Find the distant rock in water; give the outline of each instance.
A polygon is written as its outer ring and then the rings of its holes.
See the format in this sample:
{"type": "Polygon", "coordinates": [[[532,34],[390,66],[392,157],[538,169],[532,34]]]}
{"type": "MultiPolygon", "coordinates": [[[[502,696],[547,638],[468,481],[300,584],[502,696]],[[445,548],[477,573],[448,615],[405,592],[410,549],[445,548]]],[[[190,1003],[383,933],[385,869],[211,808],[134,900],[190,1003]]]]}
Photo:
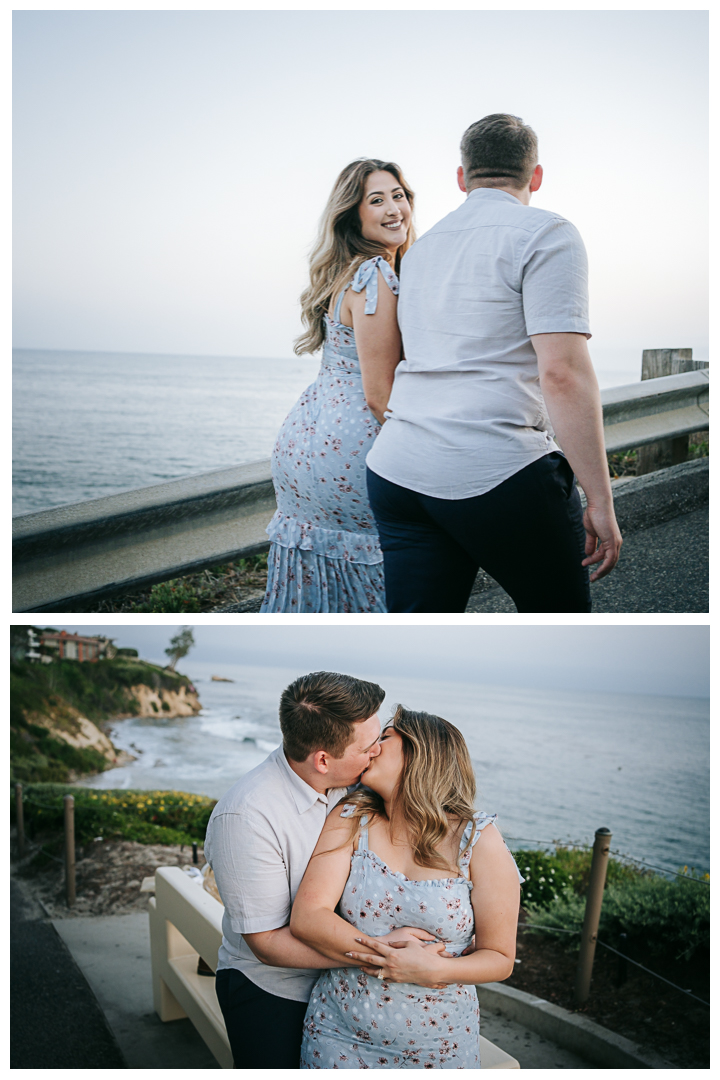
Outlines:
{"type": "Polygon", "coordinates": [[[225,682],[229,683],[233,683],[235,680],[215,675],[211,675],[211,681],[225,682]]]}
{"type": "Polygon", "coordinates": [[[244,743],[256,745],[256,741],[255,737],[245,736],[242,741],[244,743]]]}

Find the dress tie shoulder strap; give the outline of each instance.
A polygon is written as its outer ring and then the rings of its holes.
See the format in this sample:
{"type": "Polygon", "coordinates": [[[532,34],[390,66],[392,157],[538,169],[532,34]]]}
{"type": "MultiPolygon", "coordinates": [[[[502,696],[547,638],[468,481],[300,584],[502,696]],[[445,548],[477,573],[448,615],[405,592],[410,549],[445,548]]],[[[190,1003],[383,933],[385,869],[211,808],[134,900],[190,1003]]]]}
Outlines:
{"type": "MultiPolygon", "coordinates": [[[[360,830],[357,850],[364,851],[369,850],[368,841],[368,829],[370,818],[370,814],[366,814],[361,817],[360,824],[360,830]]],[[[354,815],[356,808],[353,804],[345,804],[340,814],[341,817],[350,817],[354,815]]]]}
{"type": "Polygon", "coordinates": [[[366,296],[364,313],[370,315],[376,313],[378,296],[378,267],[388,286],[396,296],[399,292],[399,281],[395,273],[385,259],[379,256],[362,263],[351,280],[341,291],[336,302],[332,317],[334,323],[341,323],[340,314],[342,302],[349,287],[357,294],[366,288],[366,296]]]}
{"type": "MultiPolygon", "coordinates": [[[[497,814],[490,815],[478,810],[468,822],[464,831],[460,846],[462,854],[460,855],[459,864],[463,876],[469,879],[470,864],[472,856],[472,850],[478,840],[483,829],[497,821],[497,814]],[[473,836],[473,823],[475,827],[475,831],[473,836]],[[472,835],[472,843],[469,842],[472,835]]],[[[520,872],[511,853],[520,884],[525,881],[520,872]]]]}
{"type": "Polygon", "coordinates": [[[351,287],[356,294],[366,288],[365,314],[374,314],[377,308],[378,292],[378,269],[379,269],[388,286],[396,296],[399,292],[399,281],[395,273],[385,259],[379,256],[363,262],[352,279],[351,287]]]}

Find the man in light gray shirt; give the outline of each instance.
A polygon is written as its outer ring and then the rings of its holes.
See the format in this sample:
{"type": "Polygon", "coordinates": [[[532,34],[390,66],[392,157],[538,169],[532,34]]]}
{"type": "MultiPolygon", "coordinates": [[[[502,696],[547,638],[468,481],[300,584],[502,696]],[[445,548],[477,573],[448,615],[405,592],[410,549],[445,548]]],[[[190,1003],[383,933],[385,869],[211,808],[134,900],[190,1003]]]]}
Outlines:
{"type": "MultiPolygon", "coordinates": [[[[236,1068],[298,1068],[303,1021],[310,992],[319,970],[339,965],[291,936],[289,922],[292,903],[328,813],[359,779],[373,757],[380,753],[380,723],[377,713],[386,693],[377,685],[345,675],[320,672],[297,679],[281,695],[280,720],[284,743],[257,767],[240,779],[216,804],[208,825],[204,853],[212,868],[225,909],[215,988],[226,1024],[236,1068]]],[[[395,931],[382,940],[407,939],[408,931],[395,931]]],[[[413,934],[426,940],[430,935],[412,929],[413,934]]]]}
{"type": "Polygon", "coordinates": [[[556,214],[528,205],[543,181],[534,132],[517,117],[495,113],[472,125],[463,135],[458,183],[468,196],[464,204],[423,235],[403,258],[398,315],[404,345],[383,427],[367,458],[369,493],[384,556],[389,612],[463,612],[480,565],[506,589],[521,612],[590,612],[588,567],[600,562],[590,581],[613,569],[622,543],[614,514],[603,435],[600,395],[588,352],[587,260],[582,240],[572,224],[556,214]],[[573,472],[588,497],[584,516],[573,472]]]}

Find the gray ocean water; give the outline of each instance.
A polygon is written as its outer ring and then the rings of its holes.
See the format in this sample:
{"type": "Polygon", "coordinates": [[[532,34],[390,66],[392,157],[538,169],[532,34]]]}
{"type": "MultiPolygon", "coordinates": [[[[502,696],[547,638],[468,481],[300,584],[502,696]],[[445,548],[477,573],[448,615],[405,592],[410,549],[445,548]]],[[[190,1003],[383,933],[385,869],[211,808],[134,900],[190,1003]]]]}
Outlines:
{"type": "MultiPolygon", "coordinates": [[[[497,814],[504,834],[532,847],[527,841],[592,842],[595,829],[605,826],[613,832],[612,848],[669,870],[687,865],[709,870],[709,703],[703,699],[536,690],[402,677],[380,680],[387,693],[380,719],[389,720],[394,702],[442,715],[460,728],[468,743],[478,782],[478,808],[497,814]]],[[[218,797],[281,742],[276,708],[281,690],[301,672],[292,669],[221,666],[187,662],[182,669],[194,680],[204,709],[198,716],[178,719],[128,719],[114,723],[112,737],[117,746],[137,756],[134,762],[85,781],[87,787],[187,791],[218,797]],[[233,682],[212,682],[211,674],[232,678],[233,682]]]]}
{"type": "Polygon", "coordinates": [[[269,359],[13,350],[13,515],[118,493],[125,490],[269,457],[281,422],[304,388],[315,378],[319,364],[318,358],[269,359]]]}
{"type": "MultiPolygon", "coordinates": [[[[18,349],[13,351],[13,514],[17,515],[99,497],[176,478],[268,458],[281,422],[302,391],[317,376],[319,358],[270,359],[55,351],[18,349]]],[[[625,384],[639,379],[639,360],[618,368],[615,361],[597,367],[601,386],[625,384]]]]}

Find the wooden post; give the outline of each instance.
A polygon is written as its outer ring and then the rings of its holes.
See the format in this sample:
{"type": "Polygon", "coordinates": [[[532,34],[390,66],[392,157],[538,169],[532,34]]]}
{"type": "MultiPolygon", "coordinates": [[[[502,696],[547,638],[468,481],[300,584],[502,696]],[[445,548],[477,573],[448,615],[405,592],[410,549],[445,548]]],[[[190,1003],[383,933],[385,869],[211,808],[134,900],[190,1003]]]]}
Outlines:
{"type": "MultiPolygon", "coordinates": [[[[659,349],[643,350],[641,379],[643,380],[682,373],[708,367],[708,362],[692,361],[692,349],[659,349]]],[[[636,474],[641,475],[680,463],[687,460],[688,453],[689,435],[679,437],[654,443],[638,448],[636,474]]]]}
{"type": "Polygon", "coordinates": [[[18,783],[15,787],[16,816],[17,832],[17,845],[19,858],[22,859],[25,853],[25,834],[24,829],[23,806],[22,784],[18,783]]]}
{"type": "Polygon", "coordinates": [[[73,907],[76,896],[75,869],[75,846],[74,823],[74,797],[67,794],[64,798],[65,853],[66,899],[68,907],[73,907]]]}
{"type": "Polygon", "coordinates": [[[588,999],[599,924],[609,852],[612,835],[609,829],[601,828],[596,831],[586,903],[585,914],[582,932],[579,961],[576,976],[576,998],[581,1004],[588,999]]]}

